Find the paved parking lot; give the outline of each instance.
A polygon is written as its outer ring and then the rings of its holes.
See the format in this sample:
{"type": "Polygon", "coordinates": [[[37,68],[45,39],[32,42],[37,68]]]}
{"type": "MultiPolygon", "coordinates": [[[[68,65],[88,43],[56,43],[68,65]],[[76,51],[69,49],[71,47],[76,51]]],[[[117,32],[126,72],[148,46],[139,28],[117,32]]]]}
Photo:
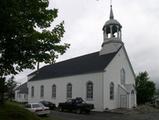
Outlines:
{"type": "Polygon", "coordinates": [[[159,120],[159,112],[147,113],[138,113],[120,114],[116,113],[100,112],[92,112],[89,114],[77,114],[73,113],[63,112],[52,111],[50,115],[50,117],[53,116],[59,119],[60,120],[159,120]]]}

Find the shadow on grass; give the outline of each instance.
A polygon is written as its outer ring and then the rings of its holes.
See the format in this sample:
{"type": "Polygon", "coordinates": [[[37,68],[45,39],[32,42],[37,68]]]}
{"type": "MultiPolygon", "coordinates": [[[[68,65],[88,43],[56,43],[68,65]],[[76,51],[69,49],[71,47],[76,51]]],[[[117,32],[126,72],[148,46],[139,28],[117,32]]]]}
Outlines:
{"type": "Polygon", "coordinates": [[[22,105],[12,102],[8,102],[4,104],[5,105],[0,106],[0,120],[41,120],[38,116],[31,112],[23,108],[22,105]]]}

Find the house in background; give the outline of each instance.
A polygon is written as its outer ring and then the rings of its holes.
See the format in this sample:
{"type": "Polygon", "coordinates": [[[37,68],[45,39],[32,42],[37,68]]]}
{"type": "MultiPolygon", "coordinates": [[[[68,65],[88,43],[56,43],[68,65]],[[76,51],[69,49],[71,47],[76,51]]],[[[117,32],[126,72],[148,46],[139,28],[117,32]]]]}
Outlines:
{"type": "Polygon", "coordinates": [[[15,89],[15,101],[19,102],[24,103],[28,102],[28,95],[27,82],[21,85],[15,89]]]}
{"type": "Polygon", "coordinates": [[[28,85],[28,92],[29,90],[28,98],[28,102],[38,102],[44,100],[50,101],[58,105],[59,102],[64,102],[68,99],[78,97],[82,97],[86,102],[91,103],[95,105],[95,111],[103,111],[107,109],[126,108],[132,108],[136,106],[136,100],[135,79],[135,75],[131,64],[122,40],[122,30],[121,32],[122,26],[118,21],[114,19],[113,11],[111,5],[110,14],[110,19],[104,24],[103,29],[103,42],[101,50],[94,53],[88,54],[67,60],[50,65],[45,66],[40,69],[37,74],[35,72],[29,75],[28,85]]]}

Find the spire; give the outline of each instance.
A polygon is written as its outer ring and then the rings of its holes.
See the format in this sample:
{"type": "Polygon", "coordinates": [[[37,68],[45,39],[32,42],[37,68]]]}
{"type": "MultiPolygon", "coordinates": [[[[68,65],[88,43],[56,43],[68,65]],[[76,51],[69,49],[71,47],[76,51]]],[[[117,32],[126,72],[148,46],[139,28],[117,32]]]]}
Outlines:
{"type": "Polygon", "coordinates": [[[112,5],[110,5],[110,19],[114,19],[114,17],[113,12],[112,5]]]}
{"type": "Polygon", "coordinates": [[[103,27],[103,41],[102,48],[100,52],[100,55],[104,55],[110,53],[116,52],[123,44],[122,39],[122,33],[121,29],[122,27],[120,23],[115,19],[114,20],[114,16],[112,6],[112,0],[110,0],[111,4],[110,5],[110,19],[107,21],[106,22],[103,27]]]}

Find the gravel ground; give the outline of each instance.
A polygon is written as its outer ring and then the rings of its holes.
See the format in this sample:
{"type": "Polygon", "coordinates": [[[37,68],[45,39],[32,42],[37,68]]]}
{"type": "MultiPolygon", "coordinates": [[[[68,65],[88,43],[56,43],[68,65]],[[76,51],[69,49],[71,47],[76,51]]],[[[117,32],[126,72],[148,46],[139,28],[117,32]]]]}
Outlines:
{"type": "Polygon", "coordinates": [[[89,114],[77,114],[73,113],[63,112],[52,111],[49,117],[53,116],[54,117],[55,117],[59,120],[159,120],[159,112],[155,112],[143,113],[129,113],[131,112],[124,114],[115,113],[103,112],[92,112],[89,114]]]}

